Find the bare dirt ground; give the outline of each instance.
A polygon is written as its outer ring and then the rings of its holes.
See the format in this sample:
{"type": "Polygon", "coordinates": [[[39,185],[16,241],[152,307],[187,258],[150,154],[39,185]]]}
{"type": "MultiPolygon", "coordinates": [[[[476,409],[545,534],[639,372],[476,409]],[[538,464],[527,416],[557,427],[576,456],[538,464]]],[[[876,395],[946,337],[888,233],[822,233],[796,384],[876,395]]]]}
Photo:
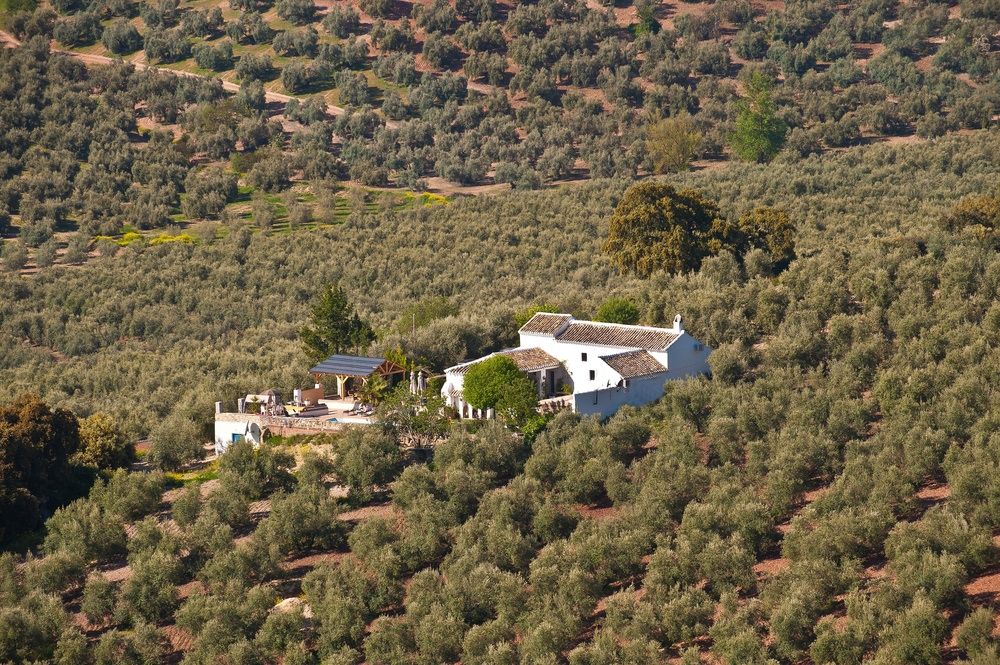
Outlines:
{"type": "Polygon", "coordinates": [[[338,514],[338,519],[343,521],[356,523],[368,519],[376,518],[391,519],[402,519],[402,514],[395,507],[390,504],[384,504],[380,505],[371,505],[338,514]]]}
{"type": "Polygon", "coordinates": [[[580,505],[575,508],[582,518],[587,518],[601,521],[613,518],[619,515],[619,509],[613,506],[590,506],[580,505]]]}

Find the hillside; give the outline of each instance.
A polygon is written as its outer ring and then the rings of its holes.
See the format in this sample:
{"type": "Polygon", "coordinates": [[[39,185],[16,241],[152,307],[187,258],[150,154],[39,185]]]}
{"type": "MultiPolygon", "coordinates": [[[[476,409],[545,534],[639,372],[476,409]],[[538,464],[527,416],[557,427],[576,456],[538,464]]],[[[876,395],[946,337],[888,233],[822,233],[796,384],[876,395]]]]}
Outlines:
{"type": "Polygon", "coordinates": [[[1000,280],[996,227],[943,224],[963,198],[997,191],[1000,135],[980,131],[919,146],[877,145],[791,164],[734,166],[676,177],[717,199],[727,215],[762,204],[784,207],[797,222],[796,259],[780,273],[759,254],[708,258],[695,273],[639,279],[618,277],[598,253],[609,215],[627,183],[601,180],[577,187],[459,200],[444,206],[356,215],[337,228],[275,235],[236,233],[211,243],[140,247],[82,266],[2,278],[0,380],[4,397],[37,388],[49,402],[78,410],[107,409],[137,431],[169,413],[205,420],[213,400],[271,384],[286,389],[306,377],[295,333],[318,283],[341,284],[382,332],[380,342],[441,365],[508,342],[515,309],[538,302],[586,315],[609,294],[626,294],[642,305],[642,320],[658,324],[683,311],[687,328],[713,347],[712,378],[673,382],[660,403],[623,411],[605,424],[560,413],[539,432],[519,433],[498,424],[453,428],[429,457],[402,448],[393,428],[354,429],[326,440],[278,440],[255,452],[244,443],[207,468],[171,477],[172,490],[160,473],[117,473],[50,519],[38,559],[0,558],[0,660],[87,663],[557,663],[894,664],[995,661],[998,547],[1000,280]],[[408,307],[434,295],[447,297],[458,312],[407,333],[408,307]]]}
{"type": "Polygon", "coordinates": [[[261,227],[337,224],[358,197],[379,198],[385,189],[477,194],[504,188],[535,189],[548,183],[607,177],[630,178],[655,171],[717,166],[734,158],[789,161],[871,142],[911,142],[994,125],[1000,108],[1000,20],[993,2],[966,0],[958,4],[866,0],[862,2],[628,2],[606,7],[597,2],[547,0],[528,4],[489,0],[370,0],[332,3],[303,0],[148,0],[54,0],[28,12],[29,1],[15,3],[2,15],[4,44],[25,43],[21,50],[55,49],[91,69],[69,65],[60,54],[42,67],[21,63],[42,57],[37,53],[3,53],[4,108],[11,121],[3,142],[0,236],[19,236],[27,247],[9,242],[4,263],[17,268],[77,263],[129,241],[126,233],[173,236],[200,220],[249,221],[261,227]],[[159,163],[136,167],[151,144],[159,163]],[[62,126],[72,127],[73,140],[60,139],[62,126]]]}
{"type": "Polygon", "coordinates": [[[121,416],[138,436],[154,421],[177,408],[204,423],[212,402],[269,386],[289,387],[302,381],[307,366],[296,337],[311,300],[325,282],[338,283],[385,335],[384,347],[400,346],[439,368],[512,341],[514,310],[542,302],[586,316],[609,294],[628,294],[643,303],[643,318],[650,323],[669,322],[677,310],[685,313],[693,334],[713,346],[738,342],[750,348],[776,331],[786,301],[809,291],[814,281],[838,286],[844,295],[862,287],[856,280],[881,266],[883,255],[917,241],[927,244],[938,218],[963,196],[992,190],[997,181],[997,133],[981,133],[921,147],[879,145],[793,164],[739,165],[676,176],[673,181],[703,190],[718,201],[727,214],[738,214],[757,204],[784,207],[798,225],[797,260],[779,279],[751,279],[719,260],[696,274],[645,282],[617,275],[599,253],[607,219],[626,182],[605,181],[549,191],[457,200],[449,204],[397,211],[359,210],[337,226],[313,230],[236,232],[215,241],[128,247],[115,256],[93,260],[81,268],[55,267],[27,279],[11,275],[0,277],[4,292],[16,294],[0,303],[0,395],[13,396],[27,389],[84,414],[102,409],[121,416]],[[408,308],[443,295],[459,313],[409,334],[408,308]],[[755,312],[761,297],[779,300],[766,325],[755,312]],[[392,330],[403,315],[405,335],[392,330]],[[758,295],[765,284],[774,296],[758,295]]]}

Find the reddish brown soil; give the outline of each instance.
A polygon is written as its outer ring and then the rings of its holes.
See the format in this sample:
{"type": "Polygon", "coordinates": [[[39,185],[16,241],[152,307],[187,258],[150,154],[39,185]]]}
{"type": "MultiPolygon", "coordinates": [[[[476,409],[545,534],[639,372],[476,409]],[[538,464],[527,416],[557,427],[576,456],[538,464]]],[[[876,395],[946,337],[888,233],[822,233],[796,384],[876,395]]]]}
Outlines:
{"type": "Polygon", "coordinates": [[[311,554],[282,562],[279,566],[284,573],[289,576],[295,577],[303,575],[310,570],[322,564],[333,562],[342,559],[348,555],[348,553],[342,552],[325,552],[311,554]]]}
{"type": "Polygon", "coordinates": [[[618,515],[620,510],[613,506],[590,506],[578,505],[576,508],[581,517],[593,519],[600,521],[612,518],[618,515]]]}
{"type": "Polygon", "coordinates": [[[753,568],[758,580],[764,580],[779,574],[788,568],[790,564],[790,560],[782,557],[765,559],[758,562],[753,568]]]}
{"type": "Polygon", "coordinates": [[[402,516],[396,508],[390,504],[367,506],[339,514],[338,519],[351,522],[358,522],[376,517],[380,517],[389,519],[394,518],[401,518],[402,516]]]}
{"type": "Polygon", "coordinates": [[[194,644],[194,637],[185,630],[173,625],[169,625],[160,629],[160,631],[169,643],[173,652],[181,653],[191,649],[194,644]]]}

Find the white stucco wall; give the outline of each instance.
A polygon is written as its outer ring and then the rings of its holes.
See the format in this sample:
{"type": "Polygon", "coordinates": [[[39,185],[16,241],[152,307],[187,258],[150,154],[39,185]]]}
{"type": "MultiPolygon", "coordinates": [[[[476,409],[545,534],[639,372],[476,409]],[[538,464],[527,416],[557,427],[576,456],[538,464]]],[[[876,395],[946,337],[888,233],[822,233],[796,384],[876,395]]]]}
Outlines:
{"type": "Polygon", "coordinates": [[[214,436],[215,450],[216,454],[222,454],[234,440],[234,435],[243,436],[247,431],[248,425],[252,422],[256,422],[259,426],[259,417],[249,414],[237,414],[217,414],[214,426],[214,436]]]}
{"type": "Polygon", "coordinates": [[[464,384],[464,375],[450,372],[446,372],[445,377],[445,383],[443,384],[441,393],[448,405],[453,407],[457,407],[456,398],[452,395],[457,395],[462,392],[464,384]]]}
{"type": "Polygon", "coordinates": [[[702,344],[685,332],[669,346],[665,353],[652,352],[651,355],[667,367],[667,379],[671,380],[686,378],[709,373],[710,369],[707,361],[711,351],[709,347],[702,344]]]}
{"type": "Polygon", "coordinates": [[[664,374],[628,380],[626,388],[611,388],[583,393],[574,394],[574,411],[582,415],[597,415],[603,418],[611,416],[623,405],[642,406],[650,403],[662,397],[666,378],[664,374]]]}
{"type": "Polygon", "coordinates": [[[539,347],[563,363],[572,380],[574,393],[591,391],[617,384],[620,378],[600,357],[633,350],[631,347],[611,347],[560,341],[548,336],[529,335],[521,333],[520,338],[520,347],[539,347]],[[590,379],[589,371],[594,371],[594,380],[590,379]],[[586,353],[586,361],[582,358],[586,353]]]}

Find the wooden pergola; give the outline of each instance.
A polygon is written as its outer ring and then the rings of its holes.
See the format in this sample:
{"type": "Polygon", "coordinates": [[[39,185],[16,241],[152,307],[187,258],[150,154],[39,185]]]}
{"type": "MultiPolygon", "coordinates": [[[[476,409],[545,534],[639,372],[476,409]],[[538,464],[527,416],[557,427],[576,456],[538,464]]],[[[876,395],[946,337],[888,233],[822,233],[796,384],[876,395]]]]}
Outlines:
{"type": "Polygon", "coordinates": [[[360,379],[365,382],[372,376],[376,374],[392,381],[393,377],[405,374],[405,368],[387,359],[336,354],[329,357],[312,368],[310,372],[319,382],[323,376],[334,376],[337,382],[337,390],[342,399],[345,395],[346,384],[349,379],[360,379]]]}

